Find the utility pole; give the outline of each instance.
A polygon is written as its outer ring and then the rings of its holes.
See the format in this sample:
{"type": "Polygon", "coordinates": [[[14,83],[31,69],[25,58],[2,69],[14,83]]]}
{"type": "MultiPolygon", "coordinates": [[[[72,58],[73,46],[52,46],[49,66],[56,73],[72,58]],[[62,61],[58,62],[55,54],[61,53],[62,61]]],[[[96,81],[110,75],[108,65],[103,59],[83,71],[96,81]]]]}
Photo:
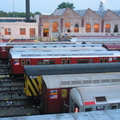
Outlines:
{"type": "Polygon", "coordinates": [[[13,1],[13,17],[15,17],[14,5],[14,0],[13,1]]]}

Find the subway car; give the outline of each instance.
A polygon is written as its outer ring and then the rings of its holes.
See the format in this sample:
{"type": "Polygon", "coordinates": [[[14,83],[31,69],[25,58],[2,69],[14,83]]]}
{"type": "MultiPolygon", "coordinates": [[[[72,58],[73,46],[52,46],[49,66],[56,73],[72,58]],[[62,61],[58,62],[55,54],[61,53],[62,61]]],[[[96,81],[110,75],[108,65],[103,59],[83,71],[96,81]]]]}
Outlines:
{"type": "MultiPolygon", "coordinates": [[[[64,47],[62,48],[69,47],[95,47],[100,48],[102,49],[102,44],[84,44],[84,45],[80,43],[81,44],[76,43],[66,42],[14,42],[6,43],[2,42],[0,45],[0,59],[4,60],[8,60],[9,56],[9,50],[12,48],[22,48],[20,49],[25,48],[48,48],[53,47],[51,48],[61,47],[59,48],[64,47]]],[[[104,49],[106,48],[103,48],[103,50],[104,49]]]]}
{"type": "Polygon", "coordinates": [[[116,63],[99,63],[83,64],[63,64],[47,65],[28,65],[24,66],[24,72],[25,82],[25,86],[24,91],[25,89],[25,94],[28,96],[36,96],[40,95],[40,91],[42,90],[42,77],[40,76],[45,75],[54,75],[71,74],[77,74],[94,73],[103,73],[116,72],[120,72],[120,62],[116,63]],[[38,83],[40,84],[38,84],[39,86],[34,85],[35,84],[38,83]],[[33,85],[35,86],[33,88],[33,85]],[[31,83],[33,84],[29,84],[30,83],[31,83]]]}
{"type": "Polygon", "coordinates": [[[57,43],[59,42],[1,42],[0,45],[0,59],[4,60],[8,60],[9,56],[9,50],[12,48],[17,47],[26,48],[30,48],[28,47],[33,48],[31,47],[35,48],[42,47],[40,48],[45,47],[49,47],[64,46],[70,46],[74,45],[77,46],[76,43],[70,43],[72,44],[68,43],[64,44],[63,42],[57,43]]]}
{"type": "MultiPolygon", "coordinates": [[[[53,69],[49,65],[40,69],[41,70],[37,69],[35,72],[35,69],[31,69],[34,67],[32,65],[30,70],[30,66],[27,67],[29,68],[25,68],[25,86],[24,91],[25,89],[25,94],[29,97],[39,96],[40,98],[40,103],[39,105],[43,113],[55,113],[68,112],[69,110],[69,95],[70,91],[72,88],[81,87],[89,87],[111,85],[116,85],[120,84],[120,73],[118,69],[115,70],[118,72],[110,72],[111,70],[108,72],[110,73],[96,73],[91,71],[91,73],[87,71],[85,71],[89,73],[79,73],[75,74],[75,71],[72,71],[72,75],[69,69],[69,72],[64,73],[65,70],[61,69],[59,64],[59,69],[57,69],[57,65],[55,70],[53,71],[56,71],[56,73],[52,71],[53,69]],[[45,71],[46,68],[49,71],[45,71]]],[[[102,69],[98,67],[95,69],[99,68],[97,72],[102,72],[102,69]]],[[[112,63],[108,63],[111,64],[111,68],[115,68],[112,65],[112,63]]],[[[86,67],[84,70],[85,70],[88,68],[86,67]]],[[[76,65],[76,69],[78,69],[77,67],[76,65]]]]}
{"type": "MultiPolygon", "coordinates": [[[[80,112],[97,111],[113,109],[119,109],[120,107],[120,95],[119,93],[120,89],[120,85],[118,82],[118,85],[110,84],[112,85],[107,85],[103,84],[102,86],[87,86],[87,87],[85,86],[73,88],[70,91],[70,99],[69,108],[70,112],[75,112],[77,110],[79,112],[80,112]]],[[[117,80],[120,81],[120,79],[116,77],[115,79],[114,77],[115,81],[117,80]]],[[[108,79],[109,78],[106,78],[106,82],[108,79]]],[[[111,80],[113,79],[112,77],[111,80]]],[[[110,78],[109,79],[110,81],[110,78]]],[[[113,81],[114,83],[114,80],[113,81]]]]}
{"type": "Polygon", "coordinates": [[[82,48],[85,48],[83,47],[81,48],[75,49],[71,48],[63,49],[47,49],[33,48],[19,49],[14,48],[10,49],[9,62],[10,74],[12,75],[16,75],[23,74],[24,72],[24,65],[35,65],[52,64],[74,64],[91,63],[97,63],[110,62],[108,63],[115,62],[119,62],[120,60],[120,52],[118,51],[109,51],[105,50],[101,51],[97,50],[92,50],[91,46],[88,50],[86,47],[86,50],[82,48]]]}

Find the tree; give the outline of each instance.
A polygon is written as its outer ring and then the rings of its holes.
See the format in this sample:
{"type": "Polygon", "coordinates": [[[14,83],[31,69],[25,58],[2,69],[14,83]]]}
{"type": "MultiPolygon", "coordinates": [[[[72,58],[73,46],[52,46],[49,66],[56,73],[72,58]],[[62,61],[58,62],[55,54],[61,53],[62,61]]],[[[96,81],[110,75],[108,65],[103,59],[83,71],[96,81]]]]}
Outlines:
{"type": "Polygon", "coordinates": [[[74,3],[65,2],[67,3],[64,2],[60,4],[59,4],[57,9],[65,8],[69,7],[68,8],[74,9],[75,8],[73,4],[74,3]]]}
{"type": "MultiPolygon", "coordinates": [[[[26,17],[26,13],[24,12],[8,12],[0,11],[0,17],[26,17]]],[[[41,13],[37,11],[37,12],[34,13],[30,12],[30,16],[39,15],[41,15],[41,13]]]]}
{"type": "Polygon", "coordinates": [[[41,15],[42,14],[38,11],[37,11],[33,14],[37,15],[41,15]]]}

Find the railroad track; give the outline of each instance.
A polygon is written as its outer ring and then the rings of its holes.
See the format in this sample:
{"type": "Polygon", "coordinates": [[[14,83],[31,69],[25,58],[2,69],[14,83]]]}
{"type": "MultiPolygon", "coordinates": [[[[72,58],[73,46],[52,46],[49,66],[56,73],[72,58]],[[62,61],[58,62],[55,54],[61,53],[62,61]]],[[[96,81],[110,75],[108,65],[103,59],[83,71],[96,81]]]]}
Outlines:
{"type": "Polygon", "coordinates": [[[0,59],[0,117],[17,116],[30,115],[35,115],[39,114],[39,111],[36,111],[36,108],[34,106],[35,101],[33,99],[29,98],[28,97],[24,95],[24,79],[22,78],[17,78],[11,77],[9,76],[9,72],[7,64],[4,64],[0,59]]]}

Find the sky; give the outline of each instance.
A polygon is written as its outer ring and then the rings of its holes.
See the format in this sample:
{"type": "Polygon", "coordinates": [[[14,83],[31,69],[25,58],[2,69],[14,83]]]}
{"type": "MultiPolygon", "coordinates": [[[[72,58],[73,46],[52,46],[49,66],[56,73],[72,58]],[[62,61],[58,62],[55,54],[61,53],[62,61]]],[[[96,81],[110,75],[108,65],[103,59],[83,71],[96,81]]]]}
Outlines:
{"type": "MultiPolygon", "coordinates": [[[[38,11],[41,13],[53,13],[60,3],[61,4],[62,2],[66,2],[73,3],[73,4],[75,8],[74,10],[82,10],[90,8],[90,9],[94,10],[98,10],[100,3],[102,0],[30,0],[30,12],[34,13],[38,11]]],[[[15,11],[16,12],[24,12],[26,11],[25,6],[25,4],[26,0],[0,0],[0,11],[11,12],[15,11]]],[[[105,1],[104,6],[105,10],[109,9],[112,10],[120,10],[120,0],[104,0],[105,1]]]]}

